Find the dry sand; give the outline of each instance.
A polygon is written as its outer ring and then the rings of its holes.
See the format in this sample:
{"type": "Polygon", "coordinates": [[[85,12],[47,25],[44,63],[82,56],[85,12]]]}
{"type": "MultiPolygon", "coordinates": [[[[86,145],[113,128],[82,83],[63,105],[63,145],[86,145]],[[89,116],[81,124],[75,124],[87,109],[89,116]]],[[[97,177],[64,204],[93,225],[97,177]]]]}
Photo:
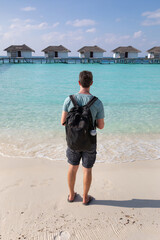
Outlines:
{"type": "Polygon", "coordinates": [[[68,189],[67,182],[67,174],[68,164],[64,161],[48,161],[44,159],[35,159],[25,158],[21,159],[15,158],[6,158],[0,157],[0,239],[5,240],[29,239],[40,240],[64,240],[73,239],[92,240],[96,239],[105,240],[117,240],[121,239],[130,240],[160,240],[160,161],[138,161],[130,163],[112,164],[96,163],[93,169],[93,179],[90,194],[96,198],[91,205],[87,206],[82,205],[82,194],[83,190],[82,181],[82,167],[79,168],[75,190],[79,194],[77,200],[71,204],[67,202],[68,189]]]}

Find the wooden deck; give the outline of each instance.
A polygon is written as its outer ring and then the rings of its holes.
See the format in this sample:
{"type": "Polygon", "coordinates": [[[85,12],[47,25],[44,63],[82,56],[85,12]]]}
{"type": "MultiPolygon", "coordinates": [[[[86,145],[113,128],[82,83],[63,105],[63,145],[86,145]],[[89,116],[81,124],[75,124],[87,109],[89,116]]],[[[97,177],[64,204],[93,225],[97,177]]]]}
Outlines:
{"type": "Polygon", "coordinates": [[[60,58],[49,58],[41,57],[23,58],[16,58],[0,57],[0,63],[4,64],[5,63],[14,63],[12,64],[21,63],[29,63],[33,64],[34,63],[38,63],[43,64],[43,63],[47,64],[55,63],[74,64],[92,64],[96,63],[103,64],[160,64],[160,59],[156,59],[140,58],[124,59],[120,58],[110,58],[106,57],[102,58],[80,58],[76,57],[60,58]]]}

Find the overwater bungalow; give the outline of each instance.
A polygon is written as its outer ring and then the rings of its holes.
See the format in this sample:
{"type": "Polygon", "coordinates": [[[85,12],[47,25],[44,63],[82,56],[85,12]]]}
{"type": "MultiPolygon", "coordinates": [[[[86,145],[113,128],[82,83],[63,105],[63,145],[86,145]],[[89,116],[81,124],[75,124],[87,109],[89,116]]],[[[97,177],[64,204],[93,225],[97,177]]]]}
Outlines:
{"type": "Polygon", "coordinates": [[[24,58],[28,58],[32,57],[32,52],[36,52],[34,50],[27,46],[28,45],[22,44],[24,45],[12,45],[5,49],[3,50],[6,51],[7,51],[7,57],[14,58],[20,57],[24,58]]]}
{"type": "Polygon", "coordinates": [[[148,54],[148,58],[160,58],[160,46],[158,47],[154,47],[148,50],[147,49],[148,54]]]}
{"type": "Polygon", "coordinates": [[[41,51],[44,52],[46,58],[68,58],[68,53],[71,52],[70,50],[61,45],[57,46],[49,46],[41,51]]]}
{"type": "Polygon", "coordinates": [[[113,58],[138,58],[138,53],[142,52],[141,51],[131,46],[121,46],[117,48],[113,50],[112,49],[113,54],[113,58]]]}
{"type": "Polygon", "coordinates": [[[79,57],[82,58],[103,58],[103,53],[107,51],[103,49],[95,45],[96,46],[85,46],[78,50],[79,54],[79,57]]]}

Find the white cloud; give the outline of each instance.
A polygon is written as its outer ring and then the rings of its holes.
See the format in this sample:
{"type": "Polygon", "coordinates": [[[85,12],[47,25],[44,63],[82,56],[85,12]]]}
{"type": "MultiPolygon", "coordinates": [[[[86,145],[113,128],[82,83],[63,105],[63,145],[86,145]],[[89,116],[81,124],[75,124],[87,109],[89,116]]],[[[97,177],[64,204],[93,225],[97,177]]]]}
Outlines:
{"type": "Polygon", "coordinates": [[[12,22],[16,22],[20,20],[19,18],[15,18],[10,21],[12,22]]]}
{"type": "Polygon", "coordinates": [[[119,36],[115,34],[111,33],[107,33],[105,36],[105,41],[104,39],[105,43],[110,44],[117,44],[122,42],[123,41],[130,39],[130,35],[127,35],[119,36]]]}
{"type": "Polygon", "coordinates": [[[138,38],[142,36],[142,31],[138,31],[133,34],[133,38],[138,38]]]}
{"type": "Polygon", "coordinates": [[[66,35],[66,40],[71,42],[74,41],[79,41],[83,39],[84,37],[84,33],[80,28],[79,30],[71,31],[67,32],[66,35]]]}
{"type": "Polygon", "coordinates": [[[39,24],[28,24],[24,26],[24,29],[27,30],[38,30],[47,29],[48,27],[48,23],[44,22],[43,22],[39,24]]]}
{"type": "Polygon", "coordinates": [[[96,37],[90,41],[91,45],[99,45],[102,41],[102,37],[96,37]]]}
{"type": "Polygon", "coordinates": [[[55,43],[53,44],[57,44],[59,45],[60,43],[67,44],[72,44],[75,40],[76,42],[78,41],[82,41],[83,37],[84,34],[82,30],[78,30],[74,31],[68,31],[64,33],[63,31],[63,33],[59,32],[52,32],[45,34],[42,35],[42,40],[45,42],[52,44],[55,43]]]}
{"type": "Polygon", "coordinates": [[[50,25],[46,22],[42,22],[38,24],[31,24],[32,20],[30,19],[23,20],[17,19],[12,19],[12,22],[10,26],[8,27],[11,29],[15,29],[19,31],[19,32],[23,32],[29,30],[27,31],[32,30],[40,30],[54,28],[59,25],[59,22],[53,23],[55,24],[50,25]]]}
{"type": "Polygon", "coordinates": [[[67,25],[71,25],[75,27],[78,27],[91,26],[95,25],[97,23],[93,20],[89,19],[80,19],[82,20],[77,19],[73,21],[67,21],[66,23],[67,25]]]}
{"type": "Polygon", "coordinates": [[[4,40],[7,40],[12,38],[12,32],[5,32],[2,36],[4,40]]]}
{"type": "Polygon", "coordinates": [[[7,28],[7,31],[3,31],[1,34],[2,39],[3,41],[8,40],[10,39],[11,41],[14,37],[15,40],[16,36],[18,38],[22,36],[26,33],[26,34],[31,31],[42,31],[48,29],[52,29],[59,25],[59,23],[57,22],[51,25],[50,25],[46,22],[41,22],[37,24],[32,24],[33,20],[29,19],[22,20],[18,18],[16,18],[11,20],[11,23],[8,30],[7,28]]]}
{"type": "Polygon", "coordinates": [[[29,6],[27,7],[21,8],[22,11],[27,11],[27,12],[31,11],[35,11],[37,9],[34,7],[29,6]]]}
{"type": "Polygon", "coordinates": [[[60,23],[58,22],[54,23],[52,26],[53,28],[57,27],[60,23]]]}
{"type": "Polygon", "coordinates": [[[142,13],[142,16],[145,17],[147,18],[142,22],[143,27],[144,26],[147,26],[160,25],[160,9],[158,9],[154,11],[150,11],[142,13]]]}
{"type": "Polygon", "coordinates": [[[89,28],[91,29],[87,29],[86,32],[88,33],[92,33],[96,32],[96,29],[94,28],[89,28]]]}
{"type": "Polygon", "coordinates": [[[144,26],[149,26],[160,25],[160,19],[158,19],[155,21],[153,21],[148,19],[142,22],[143,27],[144,26]]]}
{"type": "Polygon", "coordinates": [[[51,27],[47,22],[43,22],[39,24],[28,24],[23,27],[27,30],[40,30],[54,28],[58,26],[59,24],[59,22],[57,22],[51,25],[51,27]]]}
{"type": "Polygon", "coordinates": [[[116,42],[117,40],[117,39],[116,35],[111,33],[107,33],[105,37],[105,41],[107,44],[111,44],[116,42]]]}
{"type": "Polygon", "coordinates": [[[49,32],[51,33],[44,34],[42,37],[42,39],[43,41],[48,43],[53,41],[56,42],[62,41],[66,35],[66,34],[58,32],[49,32]]]}
{"type": "Polygon", "coordinates": [[[75,36],[74,39],[76,41],[80,41],[84,38],[81,36],[75,36]]]}
{"type": "Polygon", "coordinates": [[[43,22],[39,24],[26,24],[26,22],[24,21],[18,21],[20,22],[13,23],[8,27],[11,29],[15,29],[22,32],[28,30],[39,30],[48,28],[48,23],[44,22],[43,22]]]}
{"type": "Polygon", "coordinates": [[[32,22],[34,21],[30,19],[26,19],[25,22],[27,23],[32,22]]]}
{"type": "Polygon", "coordinates": [[[123,35],[125,36],[120,36],[120,40],[127,39],[131,38],[130,37],[130,35],[123,35]]]}
{"type": "Polygon", "coordinates": [[[150,11],[142,13],[142,16],[147,16],[147,18],[153,18],[151,19],[156,18],[160,18],[160,9],[158,9],[152,12],[150,11]]]}

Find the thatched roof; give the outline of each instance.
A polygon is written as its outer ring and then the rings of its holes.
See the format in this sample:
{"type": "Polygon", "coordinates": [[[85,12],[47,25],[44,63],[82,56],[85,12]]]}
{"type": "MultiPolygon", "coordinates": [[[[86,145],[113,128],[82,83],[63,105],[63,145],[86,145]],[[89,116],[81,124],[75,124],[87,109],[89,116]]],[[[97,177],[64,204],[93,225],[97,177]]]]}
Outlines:
{"type": "Polygon", "coordinates": [[[158,47],[159,46],[155,47],[154,47],[146,51],[149,52],[160,53],[160,46],[158,47]]]}
{"type": "Polygon", "coordinates": [[[121,46],[111,51],[114,52],[122,53],[129,52],[135,52],[136,53],[141,52],[141,51],[131,46],[121,46]]]}
{"type": "Polygon", "coordinates": [[[78,50],[77,52],[83,53],[88,52],[105,52],[107,51],[103,49],[95,45],[96,46],[85,46],[78,50]]]}
{"type": "Polygon", "coordinates": [[[24,45],[12,45],[5,49],[3,50],[9,52],[23,51],[27,51],[36,52],[34,50],[27,46],[28,45],[22,44],[24,45]]]}
{"type": "Polygon", "coordinates": [[[57,46],[49,46],[46,48],[41,51],[43,52],[47,52],[45,53],[50,52],[72,52],[70,50],[61,45],[57,46]]]}

